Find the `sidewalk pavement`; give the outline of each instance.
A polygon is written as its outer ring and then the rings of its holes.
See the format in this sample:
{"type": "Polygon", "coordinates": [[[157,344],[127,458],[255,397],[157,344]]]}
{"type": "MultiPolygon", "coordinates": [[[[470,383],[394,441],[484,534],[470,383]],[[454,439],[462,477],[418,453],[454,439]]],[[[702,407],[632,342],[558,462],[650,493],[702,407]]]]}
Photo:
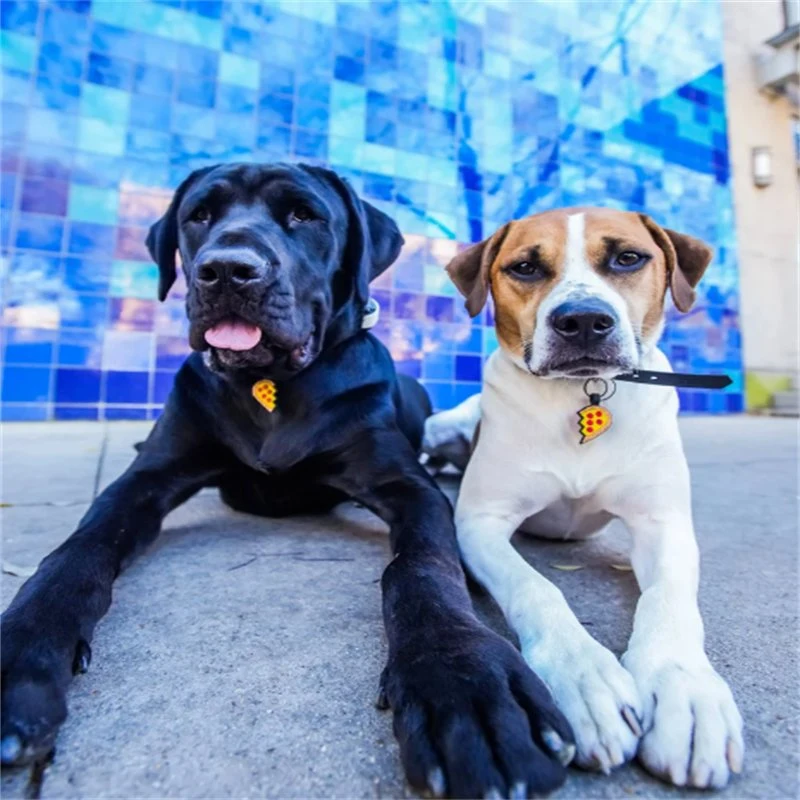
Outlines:
{"type": "MultiPolygon", "coordinates": [[[[232,512],[207,490],[168,517],[160,541],[117,580],[112,609],[96,630],[91,669],[75,680],[69,697],[70,715],[59,736],[55,761],[46,771],[40,789],[43,798],[407,797],[389,716],[372,707],[386,650],[380,615],[379,577],[387,558],[386,527],[365,511],[346,504],[329,516],[270,521],[232,512]]],[[[729,798],[793,798],[798,796],[798,651],[797,424],[793,419],[739,418],[685,418],[682,426],[693,475],[695,517],[702,555],[700,598],[711,660],[731,685],[746,723],[745,771],[724,794],[729,798]]],[[[98,491],[123,470],[148,427],[137,423],[6,424],[2,432],[3,562],[32,567],[70,533],[98,491]]],[[[524,555],[561,587],[576,613],[598,639],[619,654],[625,647],[637,593],[633,574],[610,567],[626,560],[625,532],[614,528],[592,542],[581,544],[522,541],[524,555]],[[553,564],[581,566],[572,572],[555,569],[553,564]]],[[[669,788],[631,764],[607,777],[573,771],[557,798],[686,797],[700,795],[669,788]]],[[[33,791],[25,772],[3,773],[2,796],[15,799],[33,791]]],[[[486,596],[475,598],[481,614],[501,631],[506,629],[486,596]]],[[[5,607],[23,580],[3,573],[2,598],[5,607]]],[[[456,483],[444,483],[452,497],[456,483]]]]}

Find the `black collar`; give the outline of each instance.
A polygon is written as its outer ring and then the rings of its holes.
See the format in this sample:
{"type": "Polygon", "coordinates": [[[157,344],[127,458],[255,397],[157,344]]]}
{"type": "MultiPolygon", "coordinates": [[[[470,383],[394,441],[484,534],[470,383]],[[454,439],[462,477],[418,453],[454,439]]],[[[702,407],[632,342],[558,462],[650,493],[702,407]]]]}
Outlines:
{"type": "Polygon", "coordinates": [[[732,379],[726,375],[695,375],[683,373],[662,372],[643,370],[635,370],[626,374],[615,376],[614,380],[638,383],[685,388],[716,389],[724,389],[733,383],[732,379]]]}

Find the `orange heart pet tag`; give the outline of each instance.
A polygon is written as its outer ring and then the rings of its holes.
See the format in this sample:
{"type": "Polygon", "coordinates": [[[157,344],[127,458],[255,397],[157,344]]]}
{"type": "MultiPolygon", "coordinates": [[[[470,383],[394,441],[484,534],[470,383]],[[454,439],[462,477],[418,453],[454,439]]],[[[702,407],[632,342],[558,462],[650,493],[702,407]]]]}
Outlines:
{"type": "Polygon", "coordinates": [[[274,382],[268,379],[264,379],[255,383],[252,388],[252,395],[259,403],[263,407],[271,413],[276,409],[277,388],[274,382]]]}
{"type": "Polygon", "coordinates": [[[577,413],[579,417],[579,431],[582,437],[580,441],[581,445],[599,436],[605,432],[611,427],[612,421],[612,416],[609,410],[595,402],[579,410],[577,413]]]}

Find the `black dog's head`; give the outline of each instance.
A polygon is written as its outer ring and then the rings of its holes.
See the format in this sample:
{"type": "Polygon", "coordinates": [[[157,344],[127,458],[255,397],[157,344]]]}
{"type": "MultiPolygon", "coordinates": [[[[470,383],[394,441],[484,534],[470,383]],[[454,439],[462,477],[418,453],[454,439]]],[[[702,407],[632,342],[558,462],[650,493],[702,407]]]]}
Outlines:
{"type": "Polygon", "coordinates": [[[379,210],[360,200],[349,185],[333,172],[315,166],[280,164],[231,164],[206,168],[192,173],[178,188],[166,213],[150,230],[146,244],[160,271],[159,298],[163,301],[176,277],[176,251],[180,253],[188,289],[187,304],[192,349],[211,351],[212,363],[219,368],[250,367],[280,377],[308,367],[334,333],[337,339],[357,331],[368,299],[368,283],[387,268],[398,256],[403,240],[395,223],[379,210]]]}

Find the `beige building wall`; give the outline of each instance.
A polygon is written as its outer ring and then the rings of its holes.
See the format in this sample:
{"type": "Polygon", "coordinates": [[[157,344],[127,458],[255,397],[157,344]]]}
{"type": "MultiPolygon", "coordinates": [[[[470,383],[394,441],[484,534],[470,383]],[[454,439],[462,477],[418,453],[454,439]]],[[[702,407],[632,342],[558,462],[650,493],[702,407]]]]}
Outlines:
{"type": "Polygon", "coordinates": [[[798,219],[800,207],[800,187],[791,125],[799,110],[784,96],[770,97],[759,90],[755,61],[757,54],[771,52],[764,42],[779,33],[785,27],[781,0],[723,0],[722,7],[725,42],[725,76],[729,139],[741,280],[741,305],[745,368],[747,373],[748,405],[752,408],[769,403],[769,393],[788,388],[789,379],[796,380],[798,371],[798,219]],[[771,148],[773,179],[771,185],[760,189],[754,185],[752,170],[752,149],[764,146],[771,148]]]}

